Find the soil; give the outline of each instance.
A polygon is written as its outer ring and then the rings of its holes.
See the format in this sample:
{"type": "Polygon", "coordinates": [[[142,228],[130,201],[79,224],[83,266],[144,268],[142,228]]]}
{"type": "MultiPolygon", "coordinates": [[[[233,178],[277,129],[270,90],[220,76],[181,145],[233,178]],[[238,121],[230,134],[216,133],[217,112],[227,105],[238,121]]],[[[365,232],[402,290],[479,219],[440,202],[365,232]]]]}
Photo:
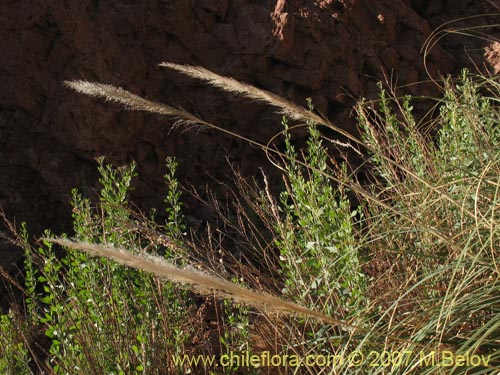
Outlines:
{"type": "MultiPolygon", "coordinates": [[[[377,92],[376,82],[391,76],[403,93],[436,96],[440,90],[428,79],[456,73],[465,66],[500,72],[500,45],[493,42],[498,31],[493,28],[482,29],[484,39],[447,33],[424,58],[420,48],[441,23],[465,17],[498,12],[500,2],[491,0],[322,0],[314,1],[180,0],[110,1],[88,0],[3,0],[0,5],[0,151],[0,207],[17,226],[26,221],[31,234],[38,235],[45,229],[70,232],[70,190],[75,187],[94,199],[99,188],[95,157],[103,156],[115,166],[137,161],[139,175],[131,199],[143,210],[161,206],[165,189],[162,176],[165,171],[164,159],[174,155],[180,163],[179,178],[183,184],[190,183],[203,192],[208,184],[216,193],[224,194],[224,185],[233,179],[226,156],[248,177],[259,176],[261,166],[273,177],[277,175],[261,150],[228,136],[202,129],[173,129],[169,118],[124,110],[119,106],[79,95],[64,86],[63,81],[80,79],[117,85],[139,95],[192,111],[209,121],[263,143],[281,129],[280,118],[269,106],[226,94],[158,66],[162,61],[197,65],[270,91],[303,106],[309,96],[320,112],[345,129],[355,132],[355,122],[351,114],[356,98],[373,98],[377,92]]],[[[210,213],[193,198],[185,195],[186,211],[193,225],[210,219],[210,213]]],[[[18,251],[5,242],[0,244],[0,258],[5,269],[11,270],[19,260],[18,251]]],[[[495,24],[496,16],[463,19],[450,25],[456,27],[495,24]]]]}

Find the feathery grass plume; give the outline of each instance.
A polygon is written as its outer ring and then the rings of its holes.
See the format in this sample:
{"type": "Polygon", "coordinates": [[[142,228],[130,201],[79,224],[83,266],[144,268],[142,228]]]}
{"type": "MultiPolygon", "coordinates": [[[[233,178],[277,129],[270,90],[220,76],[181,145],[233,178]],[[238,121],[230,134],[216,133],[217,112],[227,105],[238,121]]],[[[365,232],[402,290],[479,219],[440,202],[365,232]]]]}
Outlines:
{"type": "MultiPolygon", "coordinates": [[[[202,67],[163,62],[159,66],[171,69],[196,79],[202,80],[213,86],[221,89],[225,91],[245,96],[251,99],[264,102],[280,109],[280,113],[294,120],[311,121],[330,128],[336,131],[357,144],[362,144],[359,140],[347,132],[321,117],[313,113],[307,109],[299,106],[279,96],[265,90],[257,88],[251,85],[240,82],[232,78],[219,75],[202,67]]],[[[359,153],[359,151],[353,148],[351,144],[348,146],[359,153]]]]}
{"type": "Polygon", "coordinates": [[[205,81],[211,85],[227,92],[243,95],[252,99],[265,102],[274,106],[280,108],[281,113],[295,120],[302,120],[313,117],[316,122],[325,122],[320,117],[272,93],[238,81],[232,78],[219,75],[199,66],[183,65],[165,62],[162,62],[159,66],[171,69],[193,78],[205,81]]]}
{"type": "Polygon", "coordinates": [[[151,273],[157,276],[165,278],[175,283],[186,284],[192,285],[194,289],[202,295],[206,295],[215,292],[222,297],[227,297],[235,299],[239,302],[248,304],[257,307],[264,305],[270,306],[273,309],[289,313],[297,313],[305,316],[332,321],[336,324],[342,324],[341,322],[301,306],[281,300],[281,299],[268,294],[255,292],[238,285],[208,274],[199,271],[192,268],[180,268],[172,264],[161,258],[148,255],[139,256],[122,249],[110,246],[83,242],[77,242],[65,239],[43,239],[69,248],[81,250],[93,255],[112,259],[122,264],[151,273]]]}
{"type": "Polygon", "coordinates": [[[107,245],[86,243],[60,238],[43,238],[42,240],[69,248],[84,251],[92,255],[108,258],[124,265],[148,272],[176,283],[192,285],[193,290],[203,295],[215,293],[222,298],[229,297],[238,302],[258,308],[264,308],[267,312],[278,311],[289,315],[296,314],[309,318],[314,318],[344,328],[353,334],[357,331],[372,334],[384,338],[389,339],[423,348],[427,346],[406,339],[388,334],[367,329],[347,323],[291,302],[285,301],[279,298],[263,292],[256,292],[214,276],[209,275],[191,268],[180,268],[161,258],[148,255],[137,255],[125,250],[107,245]]]}
{"type": "Polygon", "coordinates": [[[178,119],[183,122],[194,124],[203,124],[204,122],[190,113],[180,109],[176,109],[167,105],[145,99],[121,88],[112,85],[79,80],[77,81],[65,81],[64,83],[67,87],[71,88],[80,93],[95,97],[99,97],[124,105],[127,109],[144,111],[164,115],[171,116],[178,119]]]}
{"type": "Polygon", "coordinates": [[[80,93],[94,97],[101,98],[124,105],[126,109],[144,111],[172,117],[177,120],[173,125],[198,125],[217,130],[234,137],[242,140],[259,147],[265,151],[280,153],[261,143],[241,135],[237,133],[205,121],[184,110],[174,108],[165,104],[148,100],[131,93],[128,91],[116,86],[105,84],[78,80],[76,81],[63,81],[66,86],[80,93]]]}

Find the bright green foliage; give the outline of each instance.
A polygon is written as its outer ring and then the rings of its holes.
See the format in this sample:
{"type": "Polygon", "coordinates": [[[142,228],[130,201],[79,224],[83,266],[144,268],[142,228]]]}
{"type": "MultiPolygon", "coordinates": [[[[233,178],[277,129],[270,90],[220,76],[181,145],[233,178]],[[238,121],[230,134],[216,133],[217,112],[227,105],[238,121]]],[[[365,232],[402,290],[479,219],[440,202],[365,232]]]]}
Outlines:
{"type": "MultiPolygon", "coordinates": [[[[50,243],[45,243],[37,252],[44,260],[43,269],[38,272],[38,283],[44,290],[39,298],[44,312],[40,320],[46,326],[46,334],[51,340],[49,363],[57,374],[148,374],[163,371],[170,366],[171,354],[178,353],[189,336],[187,299],[184,292],[171,284],[163,282],[150,275],[137,270],[122,266],[112,261],[91,257],[80,251],[69,251],[61,258],[56,257],[50,243]]],[[[99,207],[93,210],[90,200],[81,196],[76,190],[72,192],[74,231],[78,240],[115,245],[137,252],[145,241],[134,228],[127,197],[134,174],[135,165],[115,169],[99,160],[100,181],[102,185],[99,207]]],[[[174,216],[168,217],[169,233],[182,232],[183,226],[176,227],[182,217],[180,211],[176,211],[174,216]]],[[[28,290],[33,291],[33,275],[37,274],[33,269],[33,264],[27,260],[28,290]]],[[[170,191],[167,197],[179,197],[178,191],[170,191]]],[[[170,188],[176,189],[177,185],[169,184],[170,188]]],[[[174,178],[172,169],[170,179],[174,178]]]]}
{"type": "MultiPolygon", "coordinates": [[[[462,234],[464,228],[474,228],[477,233],[481,233],[482,241],[491,241],[491,226],[500,216],[492,204],[497,200],[498,188],[498,175],[500,159],[500,129],[498,108],[493,106],[491,100],[478,93],[479,85],[473,83],[465,70],[459,83],[454,90],[450,82],[446,82],[447,87],[444,104],[441,108],[441,116],[443,120],[443,125],[438,134],[436,157],[443,162],[436,166],[436,172],[441,178],[441,183],[446,186],[446,193],[456,204],[448,209],[448,220],[453,219],[453,233],[462,234]]],[[[462,240],[469,240],[468,236],[462,240]]]]}
{"type": "Polygon", "coordinates": [[[175,176],[176,170],[179,164],[172,158],[167,158],[166,164],[167,168],[167,172],[164,176],[167,188],[167,194],[164,201],[167,205],[166,210],[168,217],[167,216],[166,230],[169,236],[173,239],[180,241],[185,232],[184,232],[186,228],[183,222],[182,203],[180,199],[181,193],[178,181],[175,176]]]}
{"type": "Polygon", "coordinates": [[[0,315],[0,373],[3,374],[29,375],[33,374],[29,366],[30,360],[28,349],[23,339],[22,332],[26,330],[18,324],[25,325],[13,312],[8,313],[10,314],[0,315]]]}
{"type": "MultiPolygon", "coordinates": [[[[251,349],[249,345],[250,334],[249,327],[250,323],[249,314],[249,309],[226,298],[223,302],[225,316],[224,325],[224,329],[220,337],[220,341],[226,354],[229,356],[233,353],[238,353],[249,352],[251,355],[251,349]]],[[[233,373],[238,371],[239,367],[235,365],[233,366],[228,366],[224,369],[225,373],[233,373]]],[[[239,281],[234,277],[233,282],[237,283],[239,281]]]]}
{"type": "Polygon", "coordinates": [[[305,158],[305,166],[298,162],[298,156],[291,142],[286,120],[284,120],[286,135],[285,142],[287,159],[286,166],[286,190],[279,196],[284,217],[282,222],[276,224],[277,238],[276,242],[280,251],[281,267],[284,273],[286,286],[285,293],[296,301],[332,316],[346,317],[358,314],[366,301],[364,293],[365,287],[365,278],[361,271],[358,254],[359,246],[355,236],[355,218],[359,211],[352,209],[343,189],[334,187],[327,176],[328,170],[327,162],[328,154],[322,143],[319,131],[312,123],[308,124],[310,133],[305,158]]]}
{"type": "Polygon", "coordinates": [[[451,83],[447,80],[444,102],[441,108],[441,117],[443,121],[443,125],[438,134],[438,148],[437,157],[443,161],[439,166],[438,173],[445,174],[447,178],[461,178],[478,177],[484,169],[489,167],[490,163],[498,162],[500,150],[494,146],[500,144],[500,130],[498,126],[498,110],[492,105],[491,100],[479,93],[479,86],[473,83],[466,70],[461,76],[461,81],[454,89],[451,83]]]}
{"type": "MultiPolygon", "coordinates": [[[[99,161],[99,165],[98,169],[101,176],[99,180],[102,186],[100,201],[102,229],[100,235],[100,241],[120,247],[126,245],[129,247],[136,241],[135,235],[129,231],[123,231],[123,227],[129,222],[130,216],[130,211],[128,205],[127,195],[131,187],[131,182],[135,175],[135,162],[129,166],[121,167],[116,169],[109,165],[105,165],[102,157],[99,161]]],[[[85,213],[84,220],[92,213],[83,211],[85,213]]],[[[75,227],[75,232],[79,229],[75,227]]]]}
{"type": "Polygon", "coordinates": [[[175,260],[182,264],[186,262],[188,255],[182,248],[183,241],[186,234],[186,227],[184,223],[184,217],[182,213],[182,201],[180,200],[181,194],[179,183],[175,175],[178,164],[174,158],[169,157],[166,161],[167,172],[164,177],[167,188],[167,194],[164,200],[166,207],[167,219],[163,228],[166,235],[175,243],[181,246],[174,251],[169,250],[165,253],[165,257],[175,260]]]}

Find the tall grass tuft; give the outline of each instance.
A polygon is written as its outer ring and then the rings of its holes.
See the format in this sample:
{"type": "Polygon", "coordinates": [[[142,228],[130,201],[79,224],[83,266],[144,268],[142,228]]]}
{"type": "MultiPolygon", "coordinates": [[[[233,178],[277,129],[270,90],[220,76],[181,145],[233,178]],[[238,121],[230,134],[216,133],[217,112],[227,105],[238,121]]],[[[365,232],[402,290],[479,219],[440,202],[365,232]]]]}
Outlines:
{"type": "MultiPolygon", "coordinates": [[[[435,139],[425,138],[412,114],[411,98],[407,97],[400,101],[381,90],[380,109],[375,113],[362,103],[357,108],[365,143],[374,151],[371,160],[376,181],[373,187],[380,198],[390,203],[394,210],[390,212],[372,203],[366,207],[366,243],[372,258],[368,265],[374,276],[371,292],[374,316],[373,328],[386,329],[388,333],[403,335],[434,349],[438,353],[443,350],[449,350],[458,355],[477,353],[491,356],[489,366],[499,366],[500,322],[498,316],[500,299],[499,268],[499,187],[500,165],[498,109],[494,104],[497,99],[484,97],[479,91],[480,85],[487,83],[483,78],[475,83],[465,70],[456,85],[449,79],[445,81],[445,90],[436,124],[438,130],[435,139]],[[397,163],[387,162],[389,158],[397,163]]],[[[434,373],[436,367],[419,368],[414,362],[407,370],[417,369],[419,373],[434,373]]],[[[471,369],[452,365],[449,370],[453,373],[470,373],[471,369]]],[[[492,370],[485,366],[471,370],[476,373],[487,373],[492,370]]]]}

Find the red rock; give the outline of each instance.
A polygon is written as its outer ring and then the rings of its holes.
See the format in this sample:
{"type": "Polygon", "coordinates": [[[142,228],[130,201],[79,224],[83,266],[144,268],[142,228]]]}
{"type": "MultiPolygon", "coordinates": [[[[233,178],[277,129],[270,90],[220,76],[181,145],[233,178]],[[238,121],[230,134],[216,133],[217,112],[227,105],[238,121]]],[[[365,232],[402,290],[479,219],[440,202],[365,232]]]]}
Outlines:
{"type": "Polygon", "coordinates": [[[500,73],[500,43],[498,42],[493,42],[485,48],[485,54],[486,61],[489,65],[490,66],[493,73],[496,74],[500,73]]]}

